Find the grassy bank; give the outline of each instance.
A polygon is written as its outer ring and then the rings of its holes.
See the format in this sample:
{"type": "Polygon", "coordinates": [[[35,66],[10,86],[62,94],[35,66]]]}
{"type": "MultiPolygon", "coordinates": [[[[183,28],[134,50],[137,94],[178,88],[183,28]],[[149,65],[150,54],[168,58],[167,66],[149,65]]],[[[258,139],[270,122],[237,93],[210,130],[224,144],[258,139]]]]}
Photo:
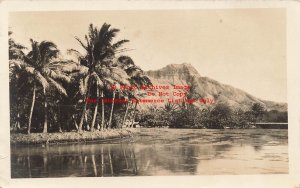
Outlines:
{"type": "Polygon", "coordinates": [[[30,135],[18,133],[11,133],[11,143],[12,145],[31,144],[51,144],[66,143],[83,142],[81,143],[88,142],[103,142],[111,140],[134,137],[132,136],[139,130],[130,128],[127,129],[113,129],[100,131],[88,132],[84,132],[80,133],[74,132],[52,133],[31,133],[30,135]]]}

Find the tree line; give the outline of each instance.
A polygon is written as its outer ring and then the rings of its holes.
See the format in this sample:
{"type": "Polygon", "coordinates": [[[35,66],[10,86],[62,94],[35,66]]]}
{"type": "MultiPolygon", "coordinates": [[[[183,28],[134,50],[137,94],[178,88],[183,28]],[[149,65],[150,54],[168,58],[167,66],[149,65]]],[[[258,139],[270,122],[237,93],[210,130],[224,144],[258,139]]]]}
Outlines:
{"type": "Polygon", "coordinates": [[[99,29],[92,24],[88,27],[88,31],[83,40],[76,36],[75,38],[84,50],[83,54],[75,49],[69,49],[68,53],[77,59],[77,61],[70,60],[63,58],[55,42],[44,40],[40,42],[30,39],[31,46],[28,48],[12,39],[12,32],[9,32],[9,76],[10,98],[10,124],[11,130],[30,133],[33,132],[57,132],[77,130],[79,132],[86,130],[93,131],[114,128],[119,128],[125,125],[125,122],[132,122],[128,126],[132,126],[136,112],[137,104],[128,103],[122,104],[104,104],[102,98],[123,99],[137,99],[140,97],[135,90],[120,90],[118,85],[133,85],[139,87],[142,85],[152,85],[150,80],[129,56],[123,55],[128,49],[123,47],[129,40],[120,40],[116,42],[114,41],[120,29],[112,28],[110,24],[104,23],[99,29]],[[93,104],[89,104],[85,101],[89,98],[97,98],[97,103],[93,104]],[[118,87],[112,89],[113,85],[118,87]]]}
{"type": "Polygon", "coordinates": [[[154,106],[150,106],[145,110],[140,112],[138,116],[138,120],[142,126],[149,127],[162,127],[166,126],[172,128],[202,128],[213,129],[236,128],[255,128],[257,122],[274,122],[285,123],[288,119],[287,112],[282,112],[275,110],[268,111],[259,103],[254,103],[250,108],[246,110],[238,109],[232,109],[228,104],[224,103],[218,103],[213,106],[205,108],[200,108],[192,104],[178,104],[168,103],[161,107],[154,106]]]}

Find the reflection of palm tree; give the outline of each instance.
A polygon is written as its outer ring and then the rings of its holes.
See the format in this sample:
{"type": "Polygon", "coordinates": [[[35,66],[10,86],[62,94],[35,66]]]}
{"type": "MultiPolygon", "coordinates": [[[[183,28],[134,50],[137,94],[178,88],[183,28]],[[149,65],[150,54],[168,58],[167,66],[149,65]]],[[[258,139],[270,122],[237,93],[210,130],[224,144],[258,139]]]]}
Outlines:
{"type": "Polygon", "coordinates": [[[130,151],[132,155],[133,167],[133,172],[136,176],[138,172],[137,168],[136,159],[136,158],[134,150],[133,145],[130,145],[130,151]]]}
{"type": "Polygon", "coordinates": [[[28,172],[29,178],[32,178],[31,171],[31,162],[29,161],[31,161],[30,157],[29,148],[27,148],[27,158],[28,172]]]}
{"type": "Polygon", "coordinates": [[[110,167],[111,175],[112,177],[114,173],[113,168],[112,160],[111,151],[110,144],[108,147],[108,152],[110,167]]]}
{"type": "Polygon", "coordinates": [[[91,155],[93,167],[95,177],[97,177],[97,170],[95,160],[95,155],[93,154],[91,155]]]}
{"type": "Polygon", "coordinates": [[[104,156],[103,145],[101,145],[101,175],[103,178],[104,174],[104,156]]]}
{"type": "Polygon", "coordinates": [[[122,152],[123,150],[123,155],[125,159],[126,167],[127,170],[128,168],[129,167],[126,153],[126,149],[124,149],[123,144],[121,144],[122,152]]]}
{"type": "Polygon", "coordinates": [[[48,170],[47,166],[48,168],[48,149],[49,149],[47,145],[46,148],[44,148],[42,152],[43,158],[44,172],[47,172],[48,170]]]}

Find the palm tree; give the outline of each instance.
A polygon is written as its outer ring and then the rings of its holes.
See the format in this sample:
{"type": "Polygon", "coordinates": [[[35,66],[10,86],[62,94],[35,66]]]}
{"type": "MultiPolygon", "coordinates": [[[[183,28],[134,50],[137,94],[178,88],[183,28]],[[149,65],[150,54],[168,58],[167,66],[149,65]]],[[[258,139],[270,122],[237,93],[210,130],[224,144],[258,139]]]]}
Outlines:
{"type": "MultiPolygon", "coordinates": [[[[120,91],[120,84],[123,85],[128,85],[130,84],[128,80],[129,80],[129,78],[125,71],[117,67],[111,67],[109,76],[111,77],[114,82],[114,84],[116,87],[112,89],[113,91],[112,102],[110,114],[108,124],[108,128],[111,128],[113,114],[114,106],[115,102],[114,102],[116,94],[116,92],[123,93],[121,89],[120,91]]],[[[104,76],[103,80],[105,78],[104,76]]]]}
{"type": "Polygon", "coordinates": [[[47,88],[49,84],[46,79],[42,76],[40,72],[30,65],[22,61],[15,61],[11,60],[10,62],[10,66],[14,73],[12,74],[21,74],[26,75],[27,79],[26,81],[29,82],[25,85],[33,85],[32,93],[32,101],[29,115],[27,131],[29,135],[30,134],[33,111],[35,103],[36,93],[37,88],[37,84],[39,84],[43,87],[41,88],[47,88]]]}
{"type": "Polygon", "coordinates": [[[14,70],[16,72],[22,73],[27,75],[28,81],[27,85],[33,86],[32,93],[32,100],[28,122],[28,128],[27,132],[30,134],[32,118],[34,108],[35,104],[36,93],[41,85],[43,91],[44,97],[44,121],[43,132],[46,133],[47,131],[48,120],[47,111],[48,109],[47,92],[49,85],[53,86],[60,94],[67,96],[66,90],[64,88],[57,80],[70,82],[69,78],[60,71],[55,69],[55,65],[50,62],[57,57],[59,52],[56,45],[52,42],[48,41],[37,42],[31,39],[30,38],[31,44],[31,51],[24,57],[24,61],[10,61],[10,65],[14,70]]]}
{"type": "MultiPolygon", "coordinates": [[[[12,114],[12,119],[16,116],[13,114],[17,114],[17,117],[15,119],[15,127],[13,128],[20,129],[20,123],[21,125],[20,118],[20,110],[21,112],[20,104],[22,89],[24,90],[24,87],[16,87],[17,84],[19,86],[22,81],[21,75],[14,73],[14,69],[11,62],[10,61],[9,78],[10,92],[10,96],[12,100],[10,100],[10,111],[12,114]]],[[[18,43],[11,37],[12,33],[10,30],[8,34],[9,36],[9,60],[19,60],[19,61],[23,60],[24,56],[24,52],[22,51],[27,48],[18,43]]]]}
{"type": "MultiPolygon", "coordinates": [[[[134,61],[129,57],[127,56],[121,56],[118,58],[117,65],[117,66],[123,69],[127,74],[129,78],[130,85],[133,86],[140,87],[143,85],[152,85],[151,80],[147,77],[149,76],[145,75],[141,68],[135,65],[134,61]]],[[[138,94],[134,91],[136,90],[131,90],[130,95],[128,96],[132,96],[129,98],[133,99],[138,100],[138,94]]],[[[131,127],[133,126],[136,113],[137,103],[134,106],[134,110],[132,118],[130,122],[131,122],[131,127]]],[[[125,114],[123,120],[123,127],[124,125],[127,117],[129,105],[128,103],[127,106],[125,114]]],[[[141,96],[144,94],[140,94],[141,96]]]]}
{"type": "Polygon", "coordinates": [[[9,38],[9,59],[11,60],[15,59],[16,60],[21,60],[23,59],[25,55],[23,51],[23,50],[27,48],[21,44],[20,44],[16,42],[15,41],[11,36],[13,33],[14,32],[10,31],[8,32],[9,38]]]}
{"type": "MultiPolygon", "coordinates": [[[[91,24],[90,24],[88,33],[85,37],[86,42],[84,42],[77,37],[75,38],[81,45],[85,50],[85,55],[80,57],[80,63],[88,68],[88,73],[85,78],[86,82],[85,88],[90,88],[92,82],[88,80],[92,74],[96,84],[102,82],[102,84],[107,83],[112,84],[107,79],[102,81],[103,76],[99,70],[106,72],[112,65],[114,57],[115,59],[115,54],[123,51],[126,49],[119,49],[125,43],[130,41],[126,40],[121,40],[117,42],[113,43],[112,41],[115,37],[119,30],[120,29],[110,28],[111,25],[104,23],[99,30],[91,24]],[[98,71],[95,70],[97,66],[98,71]]],[[[83,118],[86,111],[86,103],[83,109],[81,120],[79,124],[79,132],[82,131],[83,118]]],[[[104,122],[104,105],[102,101],[102,118],[101,127],[103,130],[104,122]]],[[[96,117],[97,111],[97,104],[95,108],[92,124],[92,127],[94,127],[94,121],[96,117]]],[[[84,94],[85,98],[90,97],[87,89],[84,94]]],[[[103,91],[101,91],[101,96],[103,100],[103,91]]],[[[93,87],[99,87],[94,85],[93,87]]]]}

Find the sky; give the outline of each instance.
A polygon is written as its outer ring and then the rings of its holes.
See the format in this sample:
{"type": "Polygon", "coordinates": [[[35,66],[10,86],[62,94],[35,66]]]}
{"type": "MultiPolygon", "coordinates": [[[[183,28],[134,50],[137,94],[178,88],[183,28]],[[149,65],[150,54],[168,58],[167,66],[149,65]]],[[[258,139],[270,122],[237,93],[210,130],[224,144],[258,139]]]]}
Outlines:
{"type": "Polygon", "coordinates": [[[88,31],[88,27],[91,22],[99,28],[105,22],[111,24],[113,28],[117,28],[121,30],[115,40],[126,39],[131,41],[123,47],[132,49],[123,55],[128,55],[144,70],[156,70],[171,64],[189,63],[197,69],[201,76],[206,76],[225,84],[228,84],[245,91],[259,98],[279,102],[287,102],[286,47],[286,14],[284,9],[220,9],[218,10],[142,10],[72,11],[50,12],[12,12],[9,16],[9,28],[13,33],[12,37],[18,42],[30,47],[29,39],[31,38],[37,41],[48,40],[55,42],[62,53],[71,48],[84,52],[74,37],[84,38],[88,31]]]}

